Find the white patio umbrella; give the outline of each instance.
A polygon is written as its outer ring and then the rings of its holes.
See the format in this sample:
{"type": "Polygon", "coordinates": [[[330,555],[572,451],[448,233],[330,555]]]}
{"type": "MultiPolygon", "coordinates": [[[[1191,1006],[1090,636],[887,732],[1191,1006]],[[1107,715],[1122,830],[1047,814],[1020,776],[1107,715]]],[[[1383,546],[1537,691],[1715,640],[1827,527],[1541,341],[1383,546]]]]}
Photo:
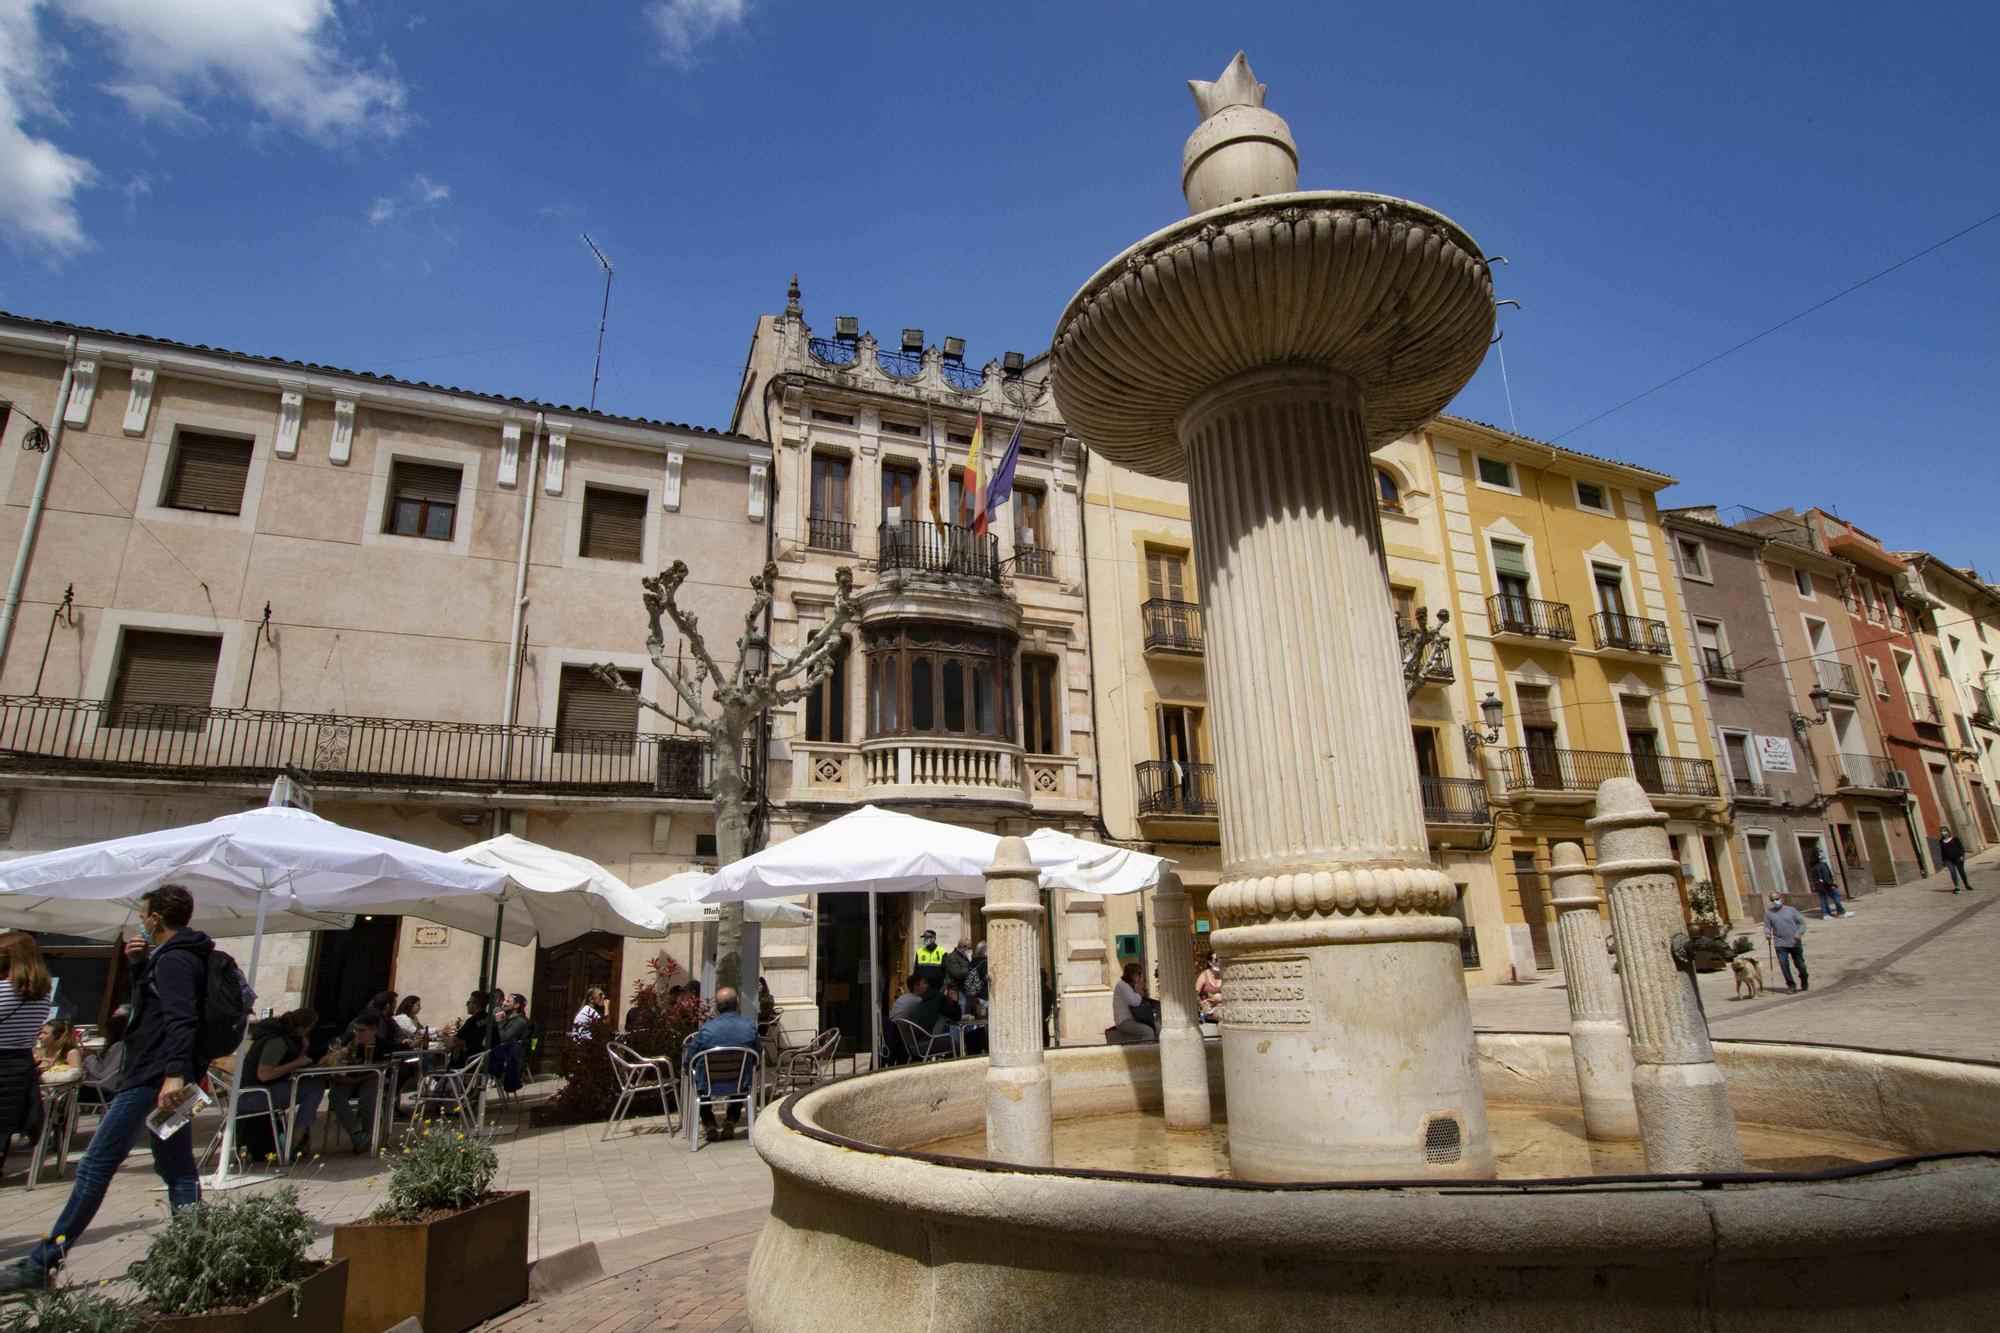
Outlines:
{"type": "MultiPolygon", "coordinates": [[[[637,939],[663,935],[666,926],[657,907],[611,871],[593,861],[511,835],[503,835],[448,853],[454,858],[505,872],[511,882],[495,911],[489,911],[485,920],[467,928],[479,934],[497,935],[508,943],[527,944],[538,938],[545,948],[591,933],[600,931],[637,939]]],[[[461,900],[440,902],[440,907],[455,914],[480,912],[490,906],[461,900]]]]}
{"type": "MultiPolygon", "coordinates": [[[[364,910],[437,919],[432,906],[456,898],[484,899],[490,907],[508,885],[506,873],[456,860],[441,852],[340,826],[299,809],[267,806],[180,828],[151,832],[23,857],[0,866],[0,902],[22,909],[39,903],[58,920],[57,904],[92,904],[128,912],[146,892],[171,882],[185,885],[196,898],[195,928],[206,930],[208,920],[248,914],[255,918],[247,977],[255,979],[264,935],[274,912],[309,917],[364,910]]],[[[234,1145],[236,1079],[232,1091],[215,1185],[221,1186],[229,1172],[234,1145]]]]}
{"type": "MultiPolygon", "coordinates": [[[[701,924],[719,920],[719,903],[701,901],[701,896],[712,878],[710,873],[702,871],[685,871],[634,889],[635,893],[660,912],[667,925],[701,924]]],[[[810,924],[815,918],[811,909],[779,899],[746,901],[745,920],[767,924],[794,925],[810,924]]]]}

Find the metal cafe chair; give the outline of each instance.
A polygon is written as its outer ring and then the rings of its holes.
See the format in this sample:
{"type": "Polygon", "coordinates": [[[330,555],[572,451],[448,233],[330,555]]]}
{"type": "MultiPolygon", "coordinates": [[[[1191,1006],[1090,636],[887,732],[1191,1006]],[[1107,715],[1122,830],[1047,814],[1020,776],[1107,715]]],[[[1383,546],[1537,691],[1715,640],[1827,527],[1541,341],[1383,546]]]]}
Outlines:
{"type": "Polygon", "coordinates": [[[691,1153],[699,1150],[699,1112],[702,1107],[719,1108],[742,1105],[746,1113],[746,1134],[753,1130],[758,1098],[758,1066],[761,1062],[760,1053],[747,1047],[716,1047],[700,1051],[687,1059],[683,1076],[683,1121],[688,1131],[691,1153]],[[721,1088],[732,1088],[733,1092],[721,1092],[721,1088]],[[700,1091],[704,1082],[710,1090],[700,1091]]]}
{"type": "Polygon", "coordinates": [[[773,1090],[777,1096],[809,1088],[831,1077],[834,1071],[834,1060],[841,1034],[838,1028],[829,1028],[820,1033],[807,1045],[787,1049],[777,1057],[773,1090]]]}
{"type": "MultiPolygon", "coordinates": [[[[281,1167],[290,1141],[292,1107],[276,1105],[270,1089],[260,1086],[243,1088],[236,1105],[239,1148],[242,1122],[263,1119],[269,1126],[281,1167]]],[[[204,1169],[211,1158],[219,1159],[230,1108],[234,1077],[233,1072],[219,1065],[209,1067],[206,1080],[210,1096],[223,1114],[214,1134],[198,1161],[197,1170],[204,1169]]]]}
{"type": "Polygon", "coordinates": [[[463,1123],[477,1128],[483,1125],[484,1092],[486,1052],[482,1052],[460,1068],[441,1067],[424,1071],[420,1077],[413,1113],[420,1120],[426,1118],[427,1107],[455,1110],[463,1123]]]}
{"type": "Polygon", "coordinates": [[[79,1114],[79,1094],[83,1085],[78,1079],[67,1082],[43,1085],[39,1090],[43,1115],[40,1133],[32,1147],[25,1189],[32,1190],[38,1184],[44,1162],[52,1159],[55,1178],[61,1179],[67,1161],[79,1114]]]}
{"type": "Polygon", "coordinates": [[[955,1044],[951,1032],[931,1033],[912,1019],[900,1018],[895,1021],[909,1059],[920,1062],[951,1058],[955,1053],[955,1044]]]}
{"type": "Polygon", "coordinates": [[[623,1043],[613,1042],[607,1048],[618,1086],[618,1096],[607,1122],[604,1139],[608,1140],[639,1097],[658,1096],[670,1133],[677,1131],[673,1109],[675,1078],[673,1062],[670,1057],[643,1057],[623,1043]]]}

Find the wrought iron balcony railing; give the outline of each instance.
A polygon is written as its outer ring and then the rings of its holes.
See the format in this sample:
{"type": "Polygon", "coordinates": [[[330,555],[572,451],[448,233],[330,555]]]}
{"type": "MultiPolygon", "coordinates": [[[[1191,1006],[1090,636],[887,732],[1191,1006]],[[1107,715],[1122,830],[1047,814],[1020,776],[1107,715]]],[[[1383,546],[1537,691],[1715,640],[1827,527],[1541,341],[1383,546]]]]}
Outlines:
{"type": "Polygon", "coordinates": [[[1996,714],[1993,706],[1982,690],[1975,697],[1972,709],[1972,721],[1975,725],[1990,729],[2000,729],[2000,721],[1996,721],[1996,714]]]}
{"type": "Polygon", "coordinates": [[[982,370],[968,366],[960,362],[946,361],[941,364],[943,380],[951,387],[968,392],[978,392],[983,388],[985,376],[982,370]]]}
{"type": "Polygon", "coordinates": [[[922,353],[877,348],[876,362],[885,375],[900,379],[914,379],[922,373],[922,353]]]}
{"type": "Polygon", "coordinates": [[[1022,575],[1047,578],[1054,576],[1054,553],[1044,547],[1017,545],[1013,562],[1014,571],[1022,575]]]}
{"type": "Polygon", "coordinates": [[[1488,613],[1494,632],[1572,642],[1576,639],[1571,610],[1567,604],[1500,593],[1488,597],[1488,613]]]}
{"type": "Polygon", "coordinates": [[[878,531],[878,559],[881,570],[911,570],[964,576],[999,582],[1000,568],[997,534],[977,534],[967,527],[919,521],[882,524],[878,531]]]}
{"type": "Polygon", "coordinates": [[[1938,698],[1927,693],[1909,692],[1907,696],[1912,717],[1917,724],[1939,727],[1944,727],[1944,716],[1938,698]]]}
{"type": "Polygon", "coordinates": [[[1704,679],[1710,683],[1729,685],[1740,685],[1742,681],[1741,673],[1726,655],[1710,648],[1704,648],[1700,651],[1704,679]]]}
{"type": "Polygon", "coordinates": [[[1876,789],[1904,788],[1908,781],[1890,760],[1881,756],[1859,753],[1839,752],[1837,756],[1841,775],[1841,786],[1876,789]]]}
{"type": "Polygon", "coordinates": [[[1484,782],[1475,778],[1455,778],[1420,775],[1420,785],[1426,823],[1455,825],[1484,824],[1490,819],[1491,813],[1484,782]]]}
{"type": "Polygon", "coordinates": [[[264,782],[286,769],[302,770],[319,786],[636,795],[698,798],[708,796],[714,775],[707,741],[686,736],[171,705],[114,705],[109,701],[0,695],[0,771],[66,773],[213,783],[264,782]]]}
{"type": "Polygon", "coordinates": [[[1731,792],[1738,799],[1761,801],[1771,799],[1771,791],[1767,784],[1740,777],[1731,777],[1731,792]]]}
{"type": "Polygon", "coordinates": [[[1845,663],[1825,658],[1814,658],[1815,674],[1819,685],[1831,693],[1840,694],[1852,697],[1858,696],[1859,692],[1854,671],[1845,663]]]}
{"type": "Polygon", "coordinates": [[[1669,656],[1673,650],[1665,621],[1632,616],[1621,612],[1598,612],[1589,617],[1596,648],[1642,653],[1659,656],[1669,656]]]}
{"type": "Polygon", "coordinates": [[[1593,794],[1604,781],[1616,777],[1634,777],[1649,794],[1688,798],[1715,798],[1720,795],[1714,766],[1709,760],[1531,746],[1503,750],[1506,788],[1513,790],[1593,794]]]}
{"type": "Polygon", "coordinates": [[[1135,765],[1138,788],[1138,811],[1139,815],[1213,817],[1218,813],[1214,765],[1205,763],[1181,763],[1177,761],[1148,760],[1135,765]]]}
{"type": "Polygon", "coordinates": [[[842,340],[815,337],[809,340],[809,351],[813,358],[826,365],[840,367],[853,365],[858,358],[858,348],[855,343],[842,340]]]}
{"type": "Polygon", "coordinates": [[[1189,654],[1202,654],[1204,647],[1202,609],[1199,604],[1174,600],[1154,598],[1141,603],[1144,651],[1189,654]]]}
{"type": "Polygon", "coordinates": [[[808,546],[819,549],[851,552],[853,548],[853,538],[854,526],[853,522],[815,516],[808,519],[808,546]]]}

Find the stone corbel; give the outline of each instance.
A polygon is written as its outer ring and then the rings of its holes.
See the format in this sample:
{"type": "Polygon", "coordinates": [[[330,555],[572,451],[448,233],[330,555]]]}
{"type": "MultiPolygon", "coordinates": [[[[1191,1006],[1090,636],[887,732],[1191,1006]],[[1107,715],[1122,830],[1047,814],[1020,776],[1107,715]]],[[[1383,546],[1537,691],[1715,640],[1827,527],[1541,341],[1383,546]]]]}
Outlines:
{"type": "Polygon", "coordinates": [[[123,432],[129,435],[142,435],[146,432],[156,384],[156,370],[149,366],[135,364],[132,368],[127,405],[122,424],[123,432]]]}
{"type": "Polygon", "coordinates": [[[544,469],[544,487],[547,494],[557,496],[563,493],[566,465],[567,428],[551,426],[548,438],[548,446],[544,469]]]}
{"type": "Polygon", "coordinates": [[[70,394],[62,417],[66,425],[82,427],[87,425],[94,401],[98,372],[98,362],[93,358],[81,358],[74,362],[70,394]]]}
{"type": "Polygon", "coordinates": [[[297,455],[305,396],[301,389],[286,389],[281,394],[279,417],[273,450],[276,457],[287,460],[297,455]]]}
{"type": "Polygon", "coordinates": [[[662,496],[663,508],[668,511],[678,511],[681,504],[681,490],[684,459],[683,450],[669,450],[666,455],[666,462],[662,496]]]}
{"type": "Polygon", "coordinates": [[[766,512],[768,481],[768,464],[759,461],[749,464],[748,519],[753,522],[763,522],[766,512]]]}
{"type": "Polygon", "coordinates": [[[352,399],[336,399],[334,406],[334,417],[329,449],[329,460],[332,464],[345,466],[350,460],[355,426],[356,402],[352,399]]]}
{"type": "Polygon", "coordinates": [[[502,423],[501,434],[501,444],[498,467],[497,484],[506,487],[515,486],[518,482],[522,423],[511,421],[502,423]]]}

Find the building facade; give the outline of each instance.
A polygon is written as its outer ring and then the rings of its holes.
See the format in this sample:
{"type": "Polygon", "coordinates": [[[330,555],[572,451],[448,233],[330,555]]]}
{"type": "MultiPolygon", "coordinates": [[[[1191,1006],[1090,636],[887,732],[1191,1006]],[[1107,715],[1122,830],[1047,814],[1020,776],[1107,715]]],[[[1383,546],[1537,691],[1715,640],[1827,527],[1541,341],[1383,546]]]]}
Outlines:
{"type": "Polygon", "coordinates": [[[1940,716],[1943,741],[1929,757],[1932,786],[1940,793],[1946,821],[1971,851],[2000,841],[2000,814],[1994,799],[2000,788],[2000,725],[1993,705],[1993,684],[2000,676],[1994,657],[2000,649],[2000,592],[1970,573],[1923,551],[1898,553],[1911,572],[1898,587],[1916,645],[1915,663],[1933,707],[1940,716]]]}
{"type": "MultiPolygon", "coordinates": [[[[725,433],[454,390],[297,362],[11,317],[0,319],[0,395],[16,404],[0,435],[0,546],[17,549],[42,475],[48,495],[26,547],[24,592],[0,668],[0,851],[17,854],[198,821],[261,803],[275,773],[295,772],[329,819],[446,851],[505,830],[593,858],[638,885],[714,856],[707,750],[590,673],[607,662],[653,698],[637,579],[681,555],[697,568],[689,599],[712,625],[742,616],[766,545],[768,448],[725,433]],[[37,422],[49,427],[52,448],[22,449],[37,422]]],[[[263,1006],[312,1005],[337,1024],[382,986],[424,995],[433,1020],[453,1018],[482,971],[482,939],[413,920],[373,916],[346,930],[273,938],[255,983],[263,1006]]],[[[629,941],[594,936],[553,949],[503,948],[498,982],[528,994],[545,1027],[591,983],[626,993],[662,948],[689,964],[693,940],[629,941]]],[[[84,1019],[116,995],[114,949],[57,941],[84,1019]]]]}

